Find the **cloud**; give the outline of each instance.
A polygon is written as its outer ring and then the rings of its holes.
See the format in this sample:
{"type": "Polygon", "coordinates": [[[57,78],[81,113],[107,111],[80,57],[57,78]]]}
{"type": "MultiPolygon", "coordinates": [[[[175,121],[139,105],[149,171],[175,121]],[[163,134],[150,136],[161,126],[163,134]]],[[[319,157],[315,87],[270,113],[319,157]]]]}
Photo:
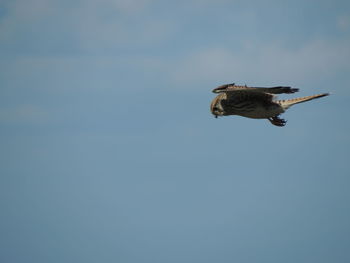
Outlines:
{"type": "Polygon", "coordinates": [[[350,29],[350,17],[348,16],[341,15],[343,16],[338,16],[337,21],[337,26],[340,30],[345,31],[349,31],[350,29]]]}
{"type": "MultiPolygon", "coordinates": [[[[210,85],[233,81],[247,85],[274,84],[308,84],[335,78],[342,72],[349,73],[350,64],[350,40],[345,38],[331,38],[328,34],[302,40],[296,39],[286,44],[289,39],[277,40],[278,36],[269,34],[259,37],[258,29],[268,27],[271,23],[266,23],[259,27],[260,20],[254,15],[258,13],[256,8],[235,9],[235,15],[223,14],[224,20],[219,17],[214,21],[204,25],[210,29],[204,28],[202,22],[209,21],[207,17],[211,10],[211,2],[194,0],[188,2],[190,11],[186,9],[186,20],[190,29],[185,28],[186,24],[179,17],[186,5],[181,2],[181,8],[175,10],[173,16],[158,0],[90,0],[80,1],[14,0],[5,5],[7,10],[0,21],[0,47],[9,58],[0,62],[4,70],[0,73],[5,80],[22,85],[29,80],[42,82],[43,87],[64,87],[64,83],[71,88],[112,86],[113,81],[122,79],[126,82],[131,80],[141,82],[147,80],[166,83],[169,88],[197,88],[204,84],[210,85]],[[105,85],[97,85],[103,80],[105,85]]],[[[344,30],[349,26],[348,16],[338,16],[337,25],[344,30]]],[[[222,0],[223,8],[229,1],[222,0]]],[[[145,88],[138,84],[137,89],[145,88]]]]}
{"type": "Polygon", "coordinates": [[[120,48],[131,47],[138,47],[160,43],[170,35],[174,24],[163,20],[149,9],[154,1],[150,0],[104,0],[98,1],[94,0],[80,1],[58,1],[32,0],[28,1],[18,0],[6,5],[6,11],[0,22],[0,46],[6,47],[6,52],[33,54],[61,53],[75,53],[79,52],[98,53],[116,51],[120,48]]]}
{"type": "MultiPolygon", "coordinates": [[[[296,49],[284,47],[280,45],[262,45],[254,44],[245,46],[239,49],[231,49],[226,46],[207,48],[182,52],[174,57],[156,55],[136,54],[130,54],[115,56],[50,56],[44,56],[22,57],[1,62],[3,70],[1,73],[3,81],[11,82],[13,87],[26,86],[26,83],[35,82],[36,88],[61,90],[114,89],[133,83],[133,90],[140,89],[158,88],[179,89],[197,89],[203,85],[210,86],[227,82],[233,82],[250,85],[275,85],[284,84],[288,85],[315,86],[334,80],[340,74],[348,74],[350,67],[350,41],[317,40],[308,43],[296,49]]],[[[342,85],[334,85],[329,92],[348,92],[345,83],[342,85]]]]}
{"type": "Polygon", "coordinates": [[[38,22],[42,22],[61,10],[62,9],[56,9],[53,1],[37,0],[24,1],[22,0],[16,0],[14,1],[10,1],[5,3],[3,8],[6,10],[3,14],[0,21],[0,26],[2,33],[0,36],[0,40],[4,41],[8,38],[13,37],[14,34],[21,33],[25,29],[32,33],[35,28],[30,29],[30,26],[38,22]]]}
{"type": "Polygon", "coordinates": [[[13,107],[12,107],[5,109],[0,109],[0,123],[35,123],[35,124],[44,122],[48,120],[48,114],[45,110],[35,105],[26,104],[28,105],[20,105],[13,107]]]}
{"type": "Polygon", "coordinates": [[[350,40],[313,40],[296,49],[288,48],[278,45],[272,44],[260,43],[249,45],[238,50],[232,50],[227,47],[217,47],[196,51],[178,61],[178,65],[172,70],[172,76],[175,81],[193,83],[198,82],[236,81],[244,85],[247,80],[258,83],[258,82],[274,84],[283,83],[302,83],[315,81],[336,75],[340,72],[345,71],[349,72],[350,64],[350,40]]]}
{"type": "Polygon", "coordinates": [[[102,6],[109,7],[124,13],[131,14],[139,13],[147,9],[154,0],[104,0],[100,1],[92,0],[87,0],[89,1],[84,1],[89,4],[88,5],[94,9],[96,8],[100,8],[102,6]]]}

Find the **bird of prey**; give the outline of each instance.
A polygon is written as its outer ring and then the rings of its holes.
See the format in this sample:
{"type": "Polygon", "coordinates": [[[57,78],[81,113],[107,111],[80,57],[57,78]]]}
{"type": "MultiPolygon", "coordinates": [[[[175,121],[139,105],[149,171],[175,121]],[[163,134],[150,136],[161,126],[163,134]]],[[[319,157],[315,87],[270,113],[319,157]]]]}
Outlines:
{"type": "Polygon", "coordinates": [[[210,108],[211,112],[216,118],[220,116],[237,115],[250,118],[259,119],[267,119],[274,125],[281,127],[285,126],[286,122],[284,119],[279,118],[279,115],[285,112],[292,105],[322,97],[329,95],[329,93],[325,93],[316,95],[284,100],[275,100],[275,94],[287,93],[288,94],[297,92],[299,89],[283,86],[272,87],[268,88],[264,87],[252,87],[236,85],[233,83],[219,86],[211,92],[219,94],[212,100],[210,108]]]}

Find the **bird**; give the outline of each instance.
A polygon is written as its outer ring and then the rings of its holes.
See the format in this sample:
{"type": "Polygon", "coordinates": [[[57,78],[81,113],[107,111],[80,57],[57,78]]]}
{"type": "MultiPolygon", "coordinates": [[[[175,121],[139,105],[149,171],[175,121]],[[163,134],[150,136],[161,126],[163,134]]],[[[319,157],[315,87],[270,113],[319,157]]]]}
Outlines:
{"type": "Polygon", "coordinates": [[[274,126],[282,127],[286,125],[286,121],[278,116],[283,113],[284,113],[287,109],[296,104],[327,96],[330,94],[326,93],[284,100],[276,100],[276,94],[291,94],[299,91],[299,89],[287,86],[265,87],[249,87],[246,85],[242,86],[232,83],[222,85],[212,90],[212,92],[218,94],[212,101],[210,107],[211,112],[216,118],[222,116],[237,115],[249,118],[258,119],[268,119],[274,126]]]}

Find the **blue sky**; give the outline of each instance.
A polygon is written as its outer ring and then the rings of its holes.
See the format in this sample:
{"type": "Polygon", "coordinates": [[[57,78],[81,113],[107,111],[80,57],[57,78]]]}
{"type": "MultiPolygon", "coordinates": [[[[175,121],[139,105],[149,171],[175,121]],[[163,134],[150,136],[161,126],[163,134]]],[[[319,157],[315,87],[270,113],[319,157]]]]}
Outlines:
{"type": "Polygon", "coordinates": [[[24,0],[2,0],[0,4],[0,175],[0,262],[153,262],[350,262],[349,164],[350,144],[349,103],[350,95],[350,5],[348,1],[219,1],[88,0],[84,1],[24,0]],[[213,95],[210,90],[221,84],[230,82],[259,86],[289,85],[300,89],[299,96],[330,92],[332,96],[295,106],[282,116],[289,121],[284,128],[275,127],[265,120],[255,120],[238,117],[213,118],[208,110],[213,95]]]}

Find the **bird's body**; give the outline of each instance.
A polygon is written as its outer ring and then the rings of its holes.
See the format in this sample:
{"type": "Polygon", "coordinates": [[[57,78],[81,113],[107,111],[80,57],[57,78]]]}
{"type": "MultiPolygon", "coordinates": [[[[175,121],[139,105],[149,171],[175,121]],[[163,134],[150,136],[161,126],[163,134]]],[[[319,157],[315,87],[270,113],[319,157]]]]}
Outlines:
{"type": "Polygon", "coordinates": [[[294,93],[299,90],[288,87],[281,86],[269,88],[238,86],[234,84],[225,84],[213,90],[214,93],[219,93],[219,95],[212,100],[211,107],[211,112],[216,117],[220,116],[237,115],[250,118],[259,119],[268,119],[273,124],[277,126],[284,126],[286,122],[282,119],[278,118],[278,116],[286,111],[292,105],[329,95],[328,93],[286,100],[275,100],[275,94],[286,93],[294,93]]]}

